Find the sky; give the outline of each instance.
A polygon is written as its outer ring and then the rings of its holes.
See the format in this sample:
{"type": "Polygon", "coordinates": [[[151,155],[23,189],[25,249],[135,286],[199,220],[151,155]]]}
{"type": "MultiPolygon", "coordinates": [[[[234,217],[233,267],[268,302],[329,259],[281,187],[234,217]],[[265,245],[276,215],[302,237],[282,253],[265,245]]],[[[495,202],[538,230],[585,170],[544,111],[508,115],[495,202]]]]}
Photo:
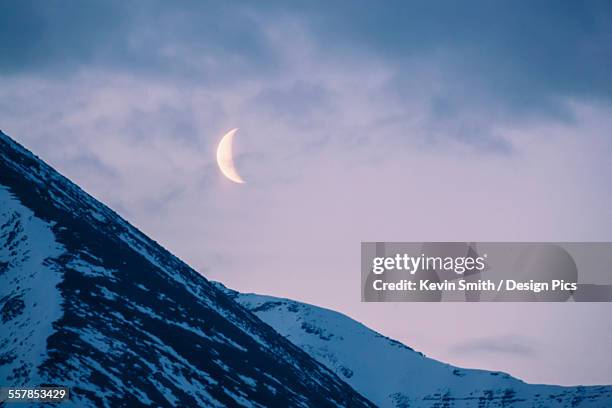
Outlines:
{"type": "Polygon", "coordinates": [[[62,1],[4,1],[0,14],[0,128],[207,277],[238,290],[286,297],[335,309],[432,357],[461,366],[505,371],[529,382],[567,384],[612,384],[612,304],[388,304],[360,303],[360,241],[612,241],[612,68],[612,8],[609,2],[388,1],[383,3],[327,1],[268,2],[62,1]],[[215,148],[223,133],[237,126],[235,164],[247,184],[237,185],[222,177],[215,162],[215,148]]]}

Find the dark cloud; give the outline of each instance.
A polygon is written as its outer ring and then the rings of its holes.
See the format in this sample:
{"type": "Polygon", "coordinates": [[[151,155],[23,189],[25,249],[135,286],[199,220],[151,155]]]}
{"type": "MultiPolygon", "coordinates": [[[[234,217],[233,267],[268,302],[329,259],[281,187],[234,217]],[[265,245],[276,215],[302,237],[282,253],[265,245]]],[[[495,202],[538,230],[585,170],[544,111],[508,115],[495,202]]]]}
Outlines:
{"type": "Polygon", "coordinates": [[[85,2],[52,0],[45,2],[29,1],[4,3],[0,19],[0,73],[8,74],[23,73],[70,73],[82,68],[112,68],[127,71],[138,75],[152,74],[210,81],[224,78],[229,74],[251,75],[262,67],[274,65],[274,58],[266,47],[257,22],[247,7],[224,6],[221,2],[175,2],[151,1],[146,2],[100,1],[85,2]],[[213,57],[223,57],[222,67],[210,61],[213,57]]]}
{"type": "Polygon", "coordinates": [[[508,354],[523,357],[527,357],[536,353],[536,349],[532,343],[526,339],[518,337],[485,337],[466,341],[456,345],[451,348],[452,354],[459,354],[470,355],[487,353],[502,354],[508,354]]]}
{"type": "Polygon", "coordinates": [[[373,53],[406,69],[423,58],[431,58],[457,71],[457,79],[469,86],[485,80],[490,87],[515,99],[516,103],[529,103],[529,95],[539,92],[582,93],[610,97],[612,93],[610,66],[612,62],[612,5],[606,1],[583,2],[566,1],[562,2],[501,2],[479,1],[464,2],[436,1],[386,2],[375,7],[368,1],[357,1],[348,6],[343,2],[307,3],[300,11],[307,15],[321,44],[331,51],[338,53],[353,53],[363,51],[373,53]]]}
{"type": "MultiPolygon", "coordinates": [[[[313,57],[319,68],[341,61],[346,70],[372,62],[383,64],[392,74],[384,87],[384,96],[398,105],[408,104],[423,93],[422,105],[429,106],[429,141],[453,139],[476,149],[505,153],[513,151],[509,143],[490,132],[491,123],[538,120],[543,116],[553,120],[572,121],[573,116],[565,101],[577,98],[609,102],[612,95],[612,7],[609,2],[512,2],[392,1],[374,5],[369,1],[341,2],[267,2],[263,4],[185,1],[177,2],[52,1],[17,1],[5,3],[0,18],[0,74],[26,74],[45,75],[72,74],[83,69],[103,69],[136,76],[154,75],[156,80],[210,86],[234,85],[260,79],[269,81],[295,69],[286,65],[287,52],[293,52],[301,59],[302,31],[283,30],[285,25],[298,25],[317,52],[313,57]],[[280,30],[281,35],[271,40],[270,31],[280,30]],[[475,120],[475,116],[486,117],[486,124],[475,120]]],[[[308,125],[312,117],[325,112],[332,114],[333,106],[328,102],[330,91],[302,71],[284,85],[263,90],[252,102],[274,117],[308,125]]]]}
{"type": "MultiPolygon", "coordinates": [[[[609,98],[612,94],[612,5],[604,1],[580,2],[507,2],[397,1],[374,5],[369,1],[341,2],[269,2],[258,7],[244,3],[184,1],[180,2],[66,1],[13,1],[5,3],[0,18],[0,68],[4,72],[45,69],[51,66],[77,66],[81,64],[108,64],[155,71],[184,73],[192,69],[184,58],[224,56],[224,71],[230,67],[249,76],[258,68],[276,69],[275,52],[262,32],[268,27],[274,27],[285,17],[304,23],[318,44],[326,53],[351,57],[377,57],[396,65],[402,74],[409,75],[414,63],[427,58],[456,74],[457,87],[470,89],[485,81],[488,91],[506,95],[515,105],[529,105],[546,94],[587,95],[609,98]]],[[[294,38],[285,39],[290,46],[294,38]]]]}
{"type": "Polygon", "coordinates": [[[117,2],[91,2],[87,3],[72,1],[63,2],[57,1],[39,2],[38,1],[13,1],[4,3],[0,15],[0,73],[19,73],[52,68],[59,69],[85,63],[92,63],[103,54],[117,50],[116,45],[127,36],[129,26],[117,2]]]}

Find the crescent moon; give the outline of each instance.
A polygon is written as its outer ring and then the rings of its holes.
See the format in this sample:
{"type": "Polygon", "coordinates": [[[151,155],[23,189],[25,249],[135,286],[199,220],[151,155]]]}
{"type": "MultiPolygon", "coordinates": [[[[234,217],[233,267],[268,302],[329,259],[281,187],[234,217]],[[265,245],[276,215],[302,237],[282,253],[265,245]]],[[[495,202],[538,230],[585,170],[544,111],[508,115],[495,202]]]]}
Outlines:
{"type": "Polygon", "coordinates": [[[218,165],[223,175],[233,182],[241,184],[245,183],[238,173],[234,165],[233,156],[233,139],[239,128],[235,128],[226,133],[219,142],[216,156],[218,165]]]}

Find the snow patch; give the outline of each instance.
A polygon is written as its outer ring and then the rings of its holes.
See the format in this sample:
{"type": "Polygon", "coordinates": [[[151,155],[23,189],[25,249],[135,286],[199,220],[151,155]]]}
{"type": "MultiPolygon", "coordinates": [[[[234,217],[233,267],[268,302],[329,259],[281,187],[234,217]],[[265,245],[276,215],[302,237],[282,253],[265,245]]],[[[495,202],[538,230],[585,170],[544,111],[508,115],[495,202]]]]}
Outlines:
{"type": "Polygon", "coordinates": [[[0,383],[5,384],[34,386],[45,381],[39,376],[38,368],[47,356],[47,340],[54,332],[52,324],[62,316],[62,298],[57,286],[62,280],[61,273],[55,269],[54,259],[60,256],[65,250],[55,239],[51,225],[35,216],[33,212],[18,201],[5,186],[0,186],[0,264],[5,266],[0,274],[0,305],[1,309],[0,328],[3,333],[11,333],[11,337],[4,338],[0,343],[0,383]]]}

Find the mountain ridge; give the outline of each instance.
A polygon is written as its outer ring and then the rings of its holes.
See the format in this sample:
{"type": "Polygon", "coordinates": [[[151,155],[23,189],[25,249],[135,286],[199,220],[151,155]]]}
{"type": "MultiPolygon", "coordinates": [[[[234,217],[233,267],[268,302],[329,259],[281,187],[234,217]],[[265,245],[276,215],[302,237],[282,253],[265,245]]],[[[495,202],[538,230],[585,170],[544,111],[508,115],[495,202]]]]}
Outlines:
{"type": "Polygon", "coordinates": [[[411,407],[494,408],[500,407],[515,408],[589,407],[608,408],[612,405],[612,386],[563,386],[526,383],[503,372],[463,368],[432,359],[404,344],[381,334],[339,312],[288,299],[250,293],[239,293],[216,281],[216,285],[275,329],[333,371],[378,406],[400,408],[411,407]]]}
{"type": "Polygon", "coordinates": [[[72,403],[78,406],[174,406],[178,405],[237,406],[373,406],[370,402],[330,371],[221,292],[206,279],[9,137],[0,132],[0,316],[0,384],[14,386],[53,384],[71,387],[72,403]]]}

